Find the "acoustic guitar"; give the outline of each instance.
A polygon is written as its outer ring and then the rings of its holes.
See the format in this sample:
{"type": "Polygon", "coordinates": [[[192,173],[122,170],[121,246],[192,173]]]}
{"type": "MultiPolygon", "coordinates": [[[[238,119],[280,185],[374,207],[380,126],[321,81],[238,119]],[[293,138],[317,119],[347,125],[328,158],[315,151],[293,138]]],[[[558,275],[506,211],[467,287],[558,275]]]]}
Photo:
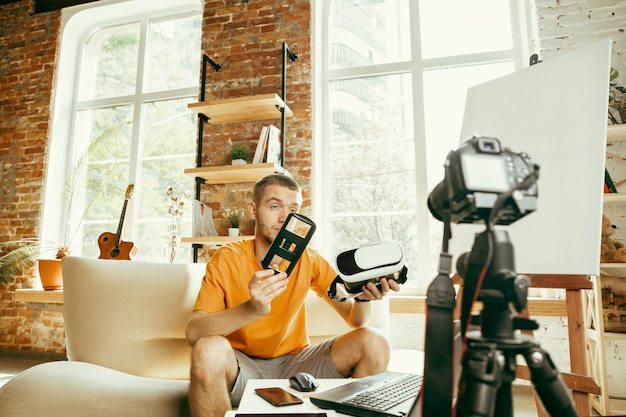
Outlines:
{"type": "Polygon", "coordinates": [[[134,184],[130,184],[127,188],[124,202],[116,235],[110,232],[105,232],[100,235],[98,239],[98,244],[100,251],[99,259],[132,260],[138,251],[138,247],[135,246],[134,243],[121,240],[121,234],[128,202],[132,197],[134,190],[134,184]]]}

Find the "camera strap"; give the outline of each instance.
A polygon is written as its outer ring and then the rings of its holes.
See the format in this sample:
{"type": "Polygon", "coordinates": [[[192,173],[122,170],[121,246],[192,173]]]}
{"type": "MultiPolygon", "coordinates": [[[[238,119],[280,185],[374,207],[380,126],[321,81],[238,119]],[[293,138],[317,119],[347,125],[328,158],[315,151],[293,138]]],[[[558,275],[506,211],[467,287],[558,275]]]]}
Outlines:
{"type": "Polygon", "coordinates": [[[422,398],[422,416],[427,417],[452,416],[454,370],[453,357],[454,333],[453,312],[456,302],[456,296],[454,287],[450,278],[452,256],[447,251],[447,241],[450,237],[450,224],[447,220],[444,224],[444,241],[439,263],[439,273],[429,286],[427,293],[426,302],[427,307],[426,316],[425,354],[424,375],[422,398]]]}

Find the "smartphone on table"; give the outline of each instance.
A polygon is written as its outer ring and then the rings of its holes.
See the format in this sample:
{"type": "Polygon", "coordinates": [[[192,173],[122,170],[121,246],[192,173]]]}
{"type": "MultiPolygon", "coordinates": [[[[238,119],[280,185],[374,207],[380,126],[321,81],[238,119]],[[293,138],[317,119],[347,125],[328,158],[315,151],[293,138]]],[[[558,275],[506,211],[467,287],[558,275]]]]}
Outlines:
{"type": "Polygon", "coordinates": [[[256,388],[255,391],[257,394],[275,406],[279,407],[282,406],[294,405],[303,403],[303,400],[299,398],[282,388],[276,387],[270,387],[268,388],[256,388]]]}

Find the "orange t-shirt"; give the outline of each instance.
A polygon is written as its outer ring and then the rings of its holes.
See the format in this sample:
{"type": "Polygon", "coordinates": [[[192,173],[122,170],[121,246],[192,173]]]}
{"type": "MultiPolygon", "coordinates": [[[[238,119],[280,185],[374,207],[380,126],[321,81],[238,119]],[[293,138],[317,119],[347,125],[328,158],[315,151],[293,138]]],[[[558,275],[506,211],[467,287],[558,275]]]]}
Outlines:
{"type": "MultiPolygon", "coordinates": [[[[272,301],[270,313],[254,321],[226,336],[233,348],[241,351],[249,356],[264,358],[273,358],[288,354],[296,353],[310,344],[306,327],[305,299],[310,288],[320,296],[326,296],[326,291],[337,275],[333,268],[317,251],[307,248],[303,253],[290,275],[286,290],[272,301]]],[[[205,276],[195,304],[195,310],[202,310],[211,313],[221,311],[248,301],[250,297],[248,284],[254,272],[263,269],[255,257],[253,240],[245,240],[232,243],[221,248],[216,252],[207,265],[205,276]]],[[[278,269],[285,270],[288,262],[284,260],[278,269]]]]}

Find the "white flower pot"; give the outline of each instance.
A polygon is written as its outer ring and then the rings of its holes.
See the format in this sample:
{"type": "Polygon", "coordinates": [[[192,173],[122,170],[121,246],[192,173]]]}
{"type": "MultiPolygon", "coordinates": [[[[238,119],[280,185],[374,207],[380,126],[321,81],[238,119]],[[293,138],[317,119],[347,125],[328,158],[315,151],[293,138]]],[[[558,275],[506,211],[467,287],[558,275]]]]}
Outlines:
{"type": "Polygon", "coordinates": [[[231,236],[239,236],[239,228],[228,228],[228,235],[231,236]]]}
{"type": "Polygon", "coordinates": [[[247,161],[243,159],[235,159],[233,160],[232,161],[232,165],[243,165],[247,163],[247,161]]]}

